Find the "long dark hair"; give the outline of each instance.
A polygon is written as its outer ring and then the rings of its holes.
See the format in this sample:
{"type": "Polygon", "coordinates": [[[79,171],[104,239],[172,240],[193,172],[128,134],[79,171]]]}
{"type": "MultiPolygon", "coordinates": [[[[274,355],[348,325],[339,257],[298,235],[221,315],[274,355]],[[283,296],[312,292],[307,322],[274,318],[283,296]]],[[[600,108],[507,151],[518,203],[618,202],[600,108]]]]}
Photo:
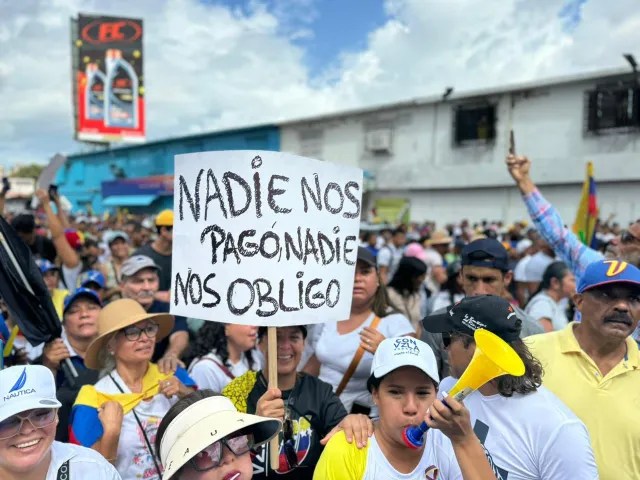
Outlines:
{"type": "Polygon", "coordinates": [[[441,291],[448,292],[451,304],[455,303],[454,302],[454,295],[464,293],[464,292],[459,282],[460,271],[462,267],[460,261],[456,261],[449,264],[446,269],[447,273],[447,280],[443,286],[442,285],[441,291]]]}
{"type": "MultiPolygon", "coordinates": [[[[185,357],[185,362],[187,366],[195,359],[200,358],[211,352],[215,353],[220,359],[225,366],[230,367],[227,338],[225,332],[225,323],[205,321],[201,328],[200,328],[185,357]]],[[[250,349],[244,353],[252,370],[256,367],[250,349]]]]}
{"type": "Polygon", "coordinates": [[[391,303],[388,296],[387,287],[383,283],[379,274],[377,272],[378,283],[378,287],[374,295],[371,307],[370,307],[374,314],[379,317],[383,318],[393,313],[400,313],[391,303]]]}
{"type": "Polygon", "coordinates": [[[400,261],[397,269],[391,281],[389,282],[388,287],[392,288],[403,296],[407,296],[415,293],[419,291],[420,285],[416,283],[416,279],[423,275],[425,275],[427,271],[427,267],[425,263],[417,258],[413,257],[403,257],[400,261]]]}
{"type": "MultiPolygon", "coordinates": [[[[525,394],[535,392],[542,384],[543,368],[540,362],[535,358],[526,345],[521,339],[513,340],[509,344],[522,360],[525,366],[525,372],[523,376],[519,377],[508,375],[504,375],[497,378],[497,387],[500,395],[506,397],[511,397],[514,393],[525,394]]],[[[464,348],[467,348],[474,343],[474,339],[471,335],[464,334],[462,336],[464,348]]]]}

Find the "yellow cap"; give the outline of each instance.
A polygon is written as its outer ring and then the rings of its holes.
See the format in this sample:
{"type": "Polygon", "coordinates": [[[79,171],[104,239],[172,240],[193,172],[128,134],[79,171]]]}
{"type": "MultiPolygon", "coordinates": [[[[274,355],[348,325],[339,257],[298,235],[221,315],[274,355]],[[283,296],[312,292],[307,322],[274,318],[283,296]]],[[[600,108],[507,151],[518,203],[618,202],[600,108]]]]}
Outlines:
{"type": "Polygon", "coordinates": [[[167,209],[162,211],[156,216],[155,223],[156,227],[167,226],[173,226],[174,219],[174,215],[172,210],[167,209]]]}

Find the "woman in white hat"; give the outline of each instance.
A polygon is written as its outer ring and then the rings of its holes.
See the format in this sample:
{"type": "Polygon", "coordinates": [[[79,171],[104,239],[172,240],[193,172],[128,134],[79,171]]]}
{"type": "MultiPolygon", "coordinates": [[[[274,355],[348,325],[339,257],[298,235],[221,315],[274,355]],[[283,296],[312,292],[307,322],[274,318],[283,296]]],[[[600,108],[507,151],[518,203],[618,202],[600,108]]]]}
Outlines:
{"type": "Polygon", "coordinates": [[[266,443],[277,434],[282,425],[280,420],[242,413],[238,412],[231,401],[225,397],[214,394],[211,390],[202,390],[191,394],[176,403],[163,418],[157,433],[156,446],[165,470],[163,480],[247,480],[252,478],[253,472],[250,450],[266,443]]]}
{"type": "Polygon", "coordinates": [[[120,480],[120,476],[114,467],[99,454],[88,448],[54,441],[60,404],[56,397],[55,379],[49,369],[40,365],[10,367],[0,371],[0,479],[5,480],[60,480],[64,479],[83,480],[120,480]]]}
{"type": "Polygon", "coordinates": [[[79,393],[73,408],[70,421],[70,441],[94,448],[115,465],[124,480],[142,478],[149,480],[160,480],[162,471],[158,458],[153,446],[157,429],[162,419],[172,405],[194,390],[189,387],[196,386],[183,369],[163,374],[151,360],[155,345],[170,333],[174,323],[173,316],[166,314],[148,314],[136,300],[122,299],[110,303],[101,311],[98,322],[99,334],[86,350],[85,361],[86,366],[100,371],[102,378],[93,386],[84,386],[79,393]]]}
{"type": "Polygon", "coordinates": [[[333,386],[335,392],[339,397],[348,413],[359,413],[376,416],[370,393],[367,389],[366,384],[374,354],[379,345],[385,338],[406,335],[415,336],[415,329],[404,315],[394,312],[389,305],[387,291],[376,266],[376,259],[366,248],[358,247],[350,315],[348,319],[315,325],[308,344],[313,353],[304,368],[305,372],[333,386]]]}
{"type": "Polygon", "coordinates": [[[449,397],[446,404],[436,399],[439,380],[437,364],[433,351],[425,342],[409,337],[396,337],[383,340],[375,353],[367,385],[379,410],[379,419],[374,426],[374,433],[365,448],[359,449],[355,442],[349,443],[343,431],[335,434],[326,446],[314,472],[314,480],[349,480],[400,479],[404,480],[433,479],[496,480],[482,447],[471,426],[469,412],[462,404],[449,397]],[[402,436],[406,426],[419,424],[424,420],[432,428],[427,431],[422,447],[417,449],[408,448],[402,436]]]}

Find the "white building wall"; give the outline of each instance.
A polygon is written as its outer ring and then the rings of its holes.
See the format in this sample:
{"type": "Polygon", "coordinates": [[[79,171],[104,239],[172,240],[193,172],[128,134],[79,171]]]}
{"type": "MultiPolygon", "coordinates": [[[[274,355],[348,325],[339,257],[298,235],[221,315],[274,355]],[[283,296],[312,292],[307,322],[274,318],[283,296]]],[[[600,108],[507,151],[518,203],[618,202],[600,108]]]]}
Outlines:
{"type": "Polygon", "coordinates": [[[484,218],[509,222],[527,217],[519,195],[504,165],[510,129],[514,129],[517,153],[527,155],[533,160],[532,176],[545,195],[559,210],[566,222],[573,222],[587,161],[593,161],[602,217],[613,212],[622,224],[640,217],[640,134],[636,132],[593,136],[584,134],[584,93],[599,82],[593,79],[464,98],[451,97],[447,102],[404,104],[371,111],[364,111],[286,124],[281,127],[281,150],[360,167],[374,176],[373,197],[400,197],[411,199],[411,216],[414,221],[434,220],[441,224],[466,218],[474,222],[484,218]],[[453,118],[455,105],[486,99],[497,105],[496,139],[491,145],[453,147],[453,118]],[[390,128],[392,132],[391,152],[374,154],[365,148],[365,133],[380,128],[390,128]]]}

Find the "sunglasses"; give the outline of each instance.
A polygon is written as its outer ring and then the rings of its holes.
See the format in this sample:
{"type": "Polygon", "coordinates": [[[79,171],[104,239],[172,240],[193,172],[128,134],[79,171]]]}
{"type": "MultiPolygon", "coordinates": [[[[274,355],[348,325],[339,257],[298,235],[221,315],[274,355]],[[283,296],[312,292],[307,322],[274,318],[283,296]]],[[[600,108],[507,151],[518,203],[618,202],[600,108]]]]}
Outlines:
{"type": "Polygon", "coordinates": [[[639,238],[635,236],[627,230],[625,230],[621,232],[620,238],[620,242],[624,244],[639,243],[640,243],[640,238],[639,238]]]}
{"type": "Polygon", "coordinates": [[[187,462],[196,472],[204,472],[220,466],[223,450],[223,445],[236,456],[240,456],[249,452],[254,446],[254,439],[252,434],[242,434],[231,437],[226,437],[212,444],[201,451],[194,457],[187,462]]]}
{"type": "Polygon", "coordinates": [[[149,338],[154,338],[159,330],[159,324],[152,322],[141,328],[140,327],[132,326],[123,329],[123,332],[127,340],[132,341],[139,340],[143,332],[149,338]]]}
{"type": "Polygon", "coordinates": [[[457,338],[465,337],[469,337],[471,336],[460,332],[454,332],[456,331],[452,332],[445,332],[441,334],[442,336],[443,344],[445,348],[445,349],[449,347],[453,340],[457,338]]]}
{"type": "Polygon", "coordinates": [[[285,455],[289,470],[296,468],[299,464],[297,453],[295,447],[294,428],[292,419],[287,417],[283,423],[283,441],[284,439],[283,447],[285,455]]]}
{"type": "Polygon", "coordinates": [[[8,439],[18,434],[20,431],[24,422],[28,420],[34,429],[43,428],[50,425],[55,422],[57,410],[55,409],[35,409],[30,411],[28,415],[23,417],[24,416],[15,415],[0,422],[0,440],[8,439]]]}

